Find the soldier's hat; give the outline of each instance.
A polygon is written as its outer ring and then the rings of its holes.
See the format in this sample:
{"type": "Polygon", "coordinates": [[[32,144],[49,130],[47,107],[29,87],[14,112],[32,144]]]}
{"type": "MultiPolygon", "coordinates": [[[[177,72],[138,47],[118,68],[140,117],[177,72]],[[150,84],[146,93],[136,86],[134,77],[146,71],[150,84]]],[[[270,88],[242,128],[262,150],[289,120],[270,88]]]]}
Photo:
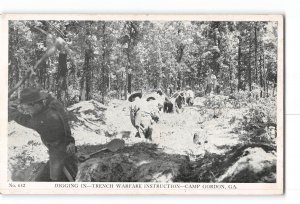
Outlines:
{"type": "Polygon", "coordinates": [[[131,103],[132,102],[136,99],[135,98],[139,97],[137,98],[142,98],[142,93],[138,92],[134,92],[136,93],[131,94],[128,99],[131,103]]]}
{"type": "Polygon", "coordinates": [[[146,99],[147,102],[153,100],[155,100],[155,98],[151,96],[146,99]]]}
{"type": "Polygon", "coordinates": [[[34,103],[40,101],[44,99],[48,96],[48,93],[42,91],[38,88],[30,87],[23,89],[20,94],[19,103],[23,104],[27,104],[34,103]]]}
{"type": "Polygon", "coordinates": [[[158,93],[161,97],[163,94],[162,92],[159,88],[157,91],[157,95],[158,93]]]}

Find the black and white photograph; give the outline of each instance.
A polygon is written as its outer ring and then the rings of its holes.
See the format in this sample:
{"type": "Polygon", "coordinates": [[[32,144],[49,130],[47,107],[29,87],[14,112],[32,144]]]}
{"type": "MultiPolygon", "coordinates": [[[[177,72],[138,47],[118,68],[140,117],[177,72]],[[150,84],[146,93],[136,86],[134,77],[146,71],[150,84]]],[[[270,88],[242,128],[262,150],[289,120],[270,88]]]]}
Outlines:
{"type": "Polygon", "coordinates": [[[1,136],[1,141],[5,136],[6,156],[6,183],[13,186],[15,182],[25,185],[37,184],[52,185],[57,191],[61,187],[73,187],[84,182],[84,190],[104,188],[108,191],[125,188],[138,192],[140,187],[144,192],[161,193],[158,189],[189,192],[195,194],[205,194],[205,190],[216,192],[242,190],[244,184],[265,184],[260,188],[255,188],[261,194],[282,193],[283,185],[283,55],[282,16],[225,16],[178,18],[167,16],[151,18],[143,15],[131,18],[109,17],[95,19],[79,17],[65,18],[41,18],[7,19],[7,57],[7,134],[1,136]]]}

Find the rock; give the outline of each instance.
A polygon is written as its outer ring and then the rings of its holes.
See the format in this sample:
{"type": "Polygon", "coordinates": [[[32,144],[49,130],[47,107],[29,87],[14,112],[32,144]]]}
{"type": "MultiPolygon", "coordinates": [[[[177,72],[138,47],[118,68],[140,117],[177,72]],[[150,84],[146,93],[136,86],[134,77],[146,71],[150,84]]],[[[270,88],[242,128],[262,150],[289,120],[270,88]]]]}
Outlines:
{"type": "Polygon", "coordinates": [[[207,135],[206,135],[202,132],[196,132],[198,133],[194,133],[193,139],[193,143],[197,145],[203,145],[208,142],[207,139],[207,135]]]}

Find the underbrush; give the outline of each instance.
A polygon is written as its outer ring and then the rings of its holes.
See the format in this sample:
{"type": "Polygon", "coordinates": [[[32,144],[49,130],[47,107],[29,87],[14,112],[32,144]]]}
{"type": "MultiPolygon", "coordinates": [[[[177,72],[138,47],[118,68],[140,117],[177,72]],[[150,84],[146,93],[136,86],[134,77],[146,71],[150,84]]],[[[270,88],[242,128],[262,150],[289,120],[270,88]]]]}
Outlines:
{"type": "Polygon", "coordinates": [[[277,132],[277,116],[276,97],[272,97],[262,98],[259,97],[260,91],[258,88],[250,92],[248,91],[241,91],[233,94],[229,96],[217,95],[210,95],[205,97],[203,104],[206,111],[210,109],[213,110],[213,117],[211,118],[217,117],[222,113],[224,109],[239,109],[239,113],[233,116],[232,117],[229,122],[230,125],[234,124],[232,132],[240,135],[240,139],[245,142],[254,142],[275,145],[275,143],[277,132]]]}
{"type": "Polygon", "coordinates": [[[239,121],[237,125],[234,129],[234,132],[240,134],[240,139],[244,141],[253,142],[260,142],[270,144],[275,144],[275,140],[277,132],[276,126],[277,128],[276,105],[276,98],[272,97],[267,98],[261,98],[254,102],[248,103],[246,110],[241,113],[239,121]]]}

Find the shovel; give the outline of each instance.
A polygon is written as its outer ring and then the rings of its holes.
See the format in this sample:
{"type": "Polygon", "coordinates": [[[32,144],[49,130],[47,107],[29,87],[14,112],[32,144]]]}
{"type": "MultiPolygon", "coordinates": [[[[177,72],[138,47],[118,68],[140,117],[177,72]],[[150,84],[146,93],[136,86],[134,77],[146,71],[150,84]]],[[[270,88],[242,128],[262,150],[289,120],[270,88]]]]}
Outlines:
{"type": "Polygon", "coordinates": [[[112,140],[108,143],[105,145],[107,146],[91,154],[87,155],[82,155],[78,156],[78,160],[81,162],[83,162],[89,159],[93,156],[103,151],[108,150],[112,152],[114,152],[118,151],[118,150],[123,148],[125,145],[125,144],[124,140],[120,139],[114,139],[112,140]]]}

